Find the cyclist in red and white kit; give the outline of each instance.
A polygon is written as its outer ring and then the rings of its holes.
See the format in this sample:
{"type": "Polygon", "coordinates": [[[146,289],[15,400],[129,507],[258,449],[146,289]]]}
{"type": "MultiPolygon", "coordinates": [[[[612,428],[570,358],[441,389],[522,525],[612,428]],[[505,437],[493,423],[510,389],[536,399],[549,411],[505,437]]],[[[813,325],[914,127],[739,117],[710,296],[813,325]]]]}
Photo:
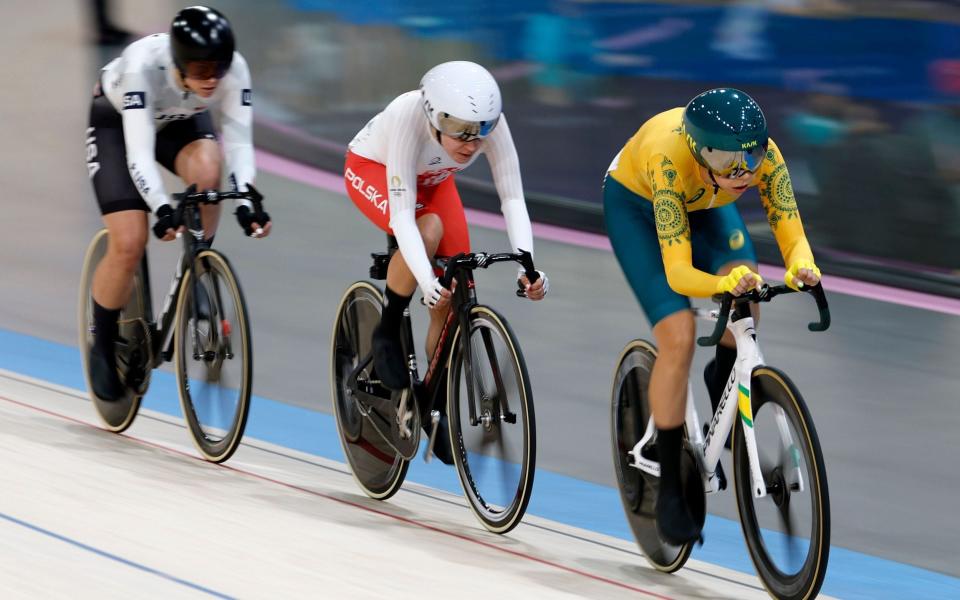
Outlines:
{"type": "MultiPolygon", "coordinates": [[[[389,262],[386,285],[386,299],[381,320],[373,335],[374,366],[387,388],[404,389],[409,383],[400,340],[401,317],[418,285],[430,310],[431,320],[426,343],[427,357],[433,353],[449,308],[450,290],[443,288],[430,261],[435,255],[448,256],[470,251],[469,235],[463,208],[453,175],[471,165],[481,153],[488,157],[512,249],[533,251],[533,236],[522,188],[518,157],[505,116],[501,112],[501,94],[495,79],[485,68],[472,62],[456,61],[439,64],[424,75],[419,89],[402,94],[366,124],[350,144],[345,163],[345,183],[352,201],[377,227],[395,236],[399,247],[389,262]]],[[[541,271],[539,279],[531,285],[522,273],[517,274],[528,298],[541,301],[548,289],[548,278],[541,271]]]]}

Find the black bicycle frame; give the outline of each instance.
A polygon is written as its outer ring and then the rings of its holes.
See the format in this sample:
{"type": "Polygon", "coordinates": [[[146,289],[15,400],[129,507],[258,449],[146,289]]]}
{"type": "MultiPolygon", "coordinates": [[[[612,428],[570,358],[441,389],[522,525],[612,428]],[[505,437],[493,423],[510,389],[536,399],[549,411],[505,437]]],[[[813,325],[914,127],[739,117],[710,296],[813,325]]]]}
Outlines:
{"type": "MultiPolygon", "coordinates": [[[[510,253],[492,254],[462,254],[446,259],[438,259],[437,264],[445,269],[441,282],[448,290],[455,279],[457,283],[451,299],[451,306],[423,381],[418,380],[413,332],[408,309],[404,315],[402,342],[408,365],[414,377],[413,388],[419,407],[423,399],[429,400],[428,406],[433,410],[443,412],[446,399],[442,393],[449,374],[445,365],[454,349],[452,340],[460,333],[459,340],[467,382],[474,382],[470,322],[470,314],[473,308],[478,305],[473,270],[477,268],[486,268],[498,262],[514,261],[522,264],[529,281],[534,282],[539,278],[529,252],[522,251],[517,254],[510,253]]],[[[516,417],[503,402],[502,393],[493,399],[492,418],[499,419],[502,411],[504,419],[515,424],[516,417]]],[[[474,386],[467,384],[469,423],[475,427],[479,421],[474,386]]],[[[495,357],[496,353],[489,330],[482,330],[481,334],[488,356],[495,357]]],[[[491,369],[497,390],[503,391],[502,376],[494,359],[491,363],[491,369]]],[[[391,238],[391,254],[395,249],[391,238]]]]}
{"type": "MultiPolygon", "coordinates": [[[[175,228],[182,224],[186,230],[182,236],[183,248],[160,315],[153,321],[152,297],[147,256],[146,250],[141,258],[141,268],[144,275],[144,296],[145,314],[151,319],[148,324],[152,335],[152,368],[156,368],[163,362],[171,361],[174,352],[172,331],[176,308],[176,302],[181,290],[184,275],[194,264],[197,254],[211,247],[211,243],[205,239],[205,232],[202,226],[200,204],[216,204],[225,199],[249,199],[259,204],[258,199],[241,192],[219,192],[213,191],[194,193],[189,191],[183,194],[173,194],[174,198],[180,201],[175,211],[174,222],[175,228]]],[[[194,314],[198,314],[198,277],[192,277],[194,314]]],[[[222,306],[219,286],[214,286],[216,306],[222,306]]]]}
{"type": "MultiPolygon", "coordinates": [[[[465,271],[456,275],[458,283],[451,299],[451,305],[423,380],[419,380],[418,368],[416,368],[415,345],[409,311],[404,314],[403,335],[403,347],[414,378],[414,390],[419,405],[423,399],[429,400],[428,406],[433,410],[444,411],[445,397],[443,393],[448,375],[446,365],[454,348],[453,341],[458,331],[466,332],[469,337],[469,315],[471,308],[477,304],[472,272],[465,271]]],[[[462,345],[465,352],[469,352],[470,343],[462,345]]],[[[465,359],[469,361],[469,354],[465,354],[465,359]]],[[[472,395],[472,387],[468,386],[472,395]]],[[[473,404],[471,396],[471,409],[473,404]]]]}

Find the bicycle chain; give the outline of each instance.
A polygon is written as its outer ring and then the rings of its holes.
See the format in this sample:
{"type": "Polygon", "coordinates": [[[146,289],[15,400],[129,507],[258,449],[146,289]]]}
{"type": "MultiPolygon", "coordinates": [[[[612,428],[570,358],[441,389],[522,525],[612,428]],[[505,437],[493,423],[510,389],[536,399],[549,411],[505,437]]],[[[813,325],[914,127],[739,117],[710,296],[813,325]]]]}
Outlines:
{"type": "MultiPolygon", "coordinates": [[[[149,379],[148,375],[151,370],[154,363],[154,359],[152,339],[152,329],[143,317],[139,317],[131,319],[118,319],[118,325],[139,324],[144,334],[146,349],[146,360],[143,371],[143,384],[147,383],[149,379]]],[[[142,395],[146,390],[139,389],[133,390],[136,394],[142,395]]],[[[129,370],[128,373],[124,373],[124,385],[126,385],[126,381],[129,374],[129,370]]]]}
{"type": "MultiPolygon", "coordinates": [[[[412,451],[408,454],[400,450],[394,442],[391,435],[382,431],[373,415],[376,411],[367,406],[358,398],[354,398],[358,405],[360,412],[368,421],[381,438],[394,452],[405,460],[410,461],[416,456],[419,446],[420,430],[419,415],[415,409],[411,414],[411,424],[416,421],[416,425],[412,430],[415,441],[412,445],[412,451]]],[[[410,393],[409,389],[402,393],[410,393]]],[[[381,415],[376,413],[378,417],[381,415]]]]}

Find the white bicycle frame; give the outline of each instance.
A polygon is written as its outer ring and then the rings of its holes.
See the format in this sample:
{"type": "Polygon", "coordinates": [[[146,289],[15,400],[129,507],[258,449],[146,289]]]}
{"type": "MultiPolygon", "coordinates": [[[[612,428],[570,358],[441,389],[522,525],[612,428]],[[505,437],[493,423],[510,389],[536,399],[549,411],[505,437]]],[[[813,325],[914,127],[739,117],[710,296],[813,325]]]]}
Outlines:
{"type": "MultiPolygon", "coordinates": [[[[707,494],[720,491],[717,466],[728,435],[732,429],[735,416],[739,414],[747,448],[754,498],[762,498],[768,494],[761,470],[753,421],[751,398],[751,375],[754,369],[765,364],[757,341],[753,317],[746,317],[735,321],[730,319],[725,327],[734,335],[737,351],[736,362],[705,437],[702,431],[692,392],[692,386],[688,384],[685,422],[688,440],[694,449],[707,494]],[[732,401],[734,394],[738,401],[732,401]]],[[[794,489],[802,491],[805,487],[799,467],[799,451],[790,432],[786,416],[782,409],[774,404],[774,411],[782,448],[792,459],[792,468],[785,475],[788,483],[797,485],[794,489]]],[[[641,456],[641,449],[657,435],[652,413],[644,434],[629,454],[632,459],[629,464],[655,477],[660,477],[660,463],[641,456]]],[[[718,310],[692,309],[696,317],[713,322],[718,321],[718,310]]]]}

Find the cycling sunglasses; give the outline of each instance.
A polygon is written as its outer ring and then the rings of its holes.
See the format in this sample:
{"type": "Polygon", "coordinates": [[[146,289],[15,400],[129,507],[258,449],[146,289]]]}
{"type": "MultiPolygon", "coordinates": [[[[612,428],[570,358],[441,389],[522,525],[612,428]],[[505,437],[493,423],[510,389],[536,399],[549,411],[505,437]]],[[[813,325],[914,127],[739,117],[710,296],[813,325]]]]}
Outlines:
{"type": "Polygon", "coordinates": [[[184,75],[186,78],[203,81],[211,79],[222,79],[230,65],[214,61],[194,61],[186,64],[184,71],[184,75]]]}
{"type": "Polygon", "coordinates": [[[499,117],[489,121],[469,121],[457,118],[448,113],[440,112],[438,120],[440,133],[464,142],[468,142],[487,137],[493,130],[499,122],[499,117]]]}
{"type": "Polygon", "coordinates": [[[747,172],[755,173],[765,155],[767,148],[765,144],[747,150],[731,151],[714,149],[709,147],[701,147],[700,154],[710,170],[716,175],[726,178],[736,178],[747,172]]]}

